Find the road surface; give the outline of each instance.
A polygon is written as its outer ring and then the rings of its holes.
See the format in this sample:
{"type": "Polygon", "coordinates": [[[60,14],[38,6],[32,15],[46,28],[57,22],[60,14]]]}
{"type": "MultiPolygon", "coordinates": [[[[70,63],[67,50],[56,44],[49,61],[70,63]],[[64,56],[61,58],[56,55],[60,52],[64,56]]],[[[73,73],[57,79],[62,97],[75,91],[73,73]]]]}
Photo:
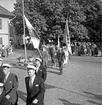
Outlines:
{"type": "MultiPolygon", "coordinates": [[[[47,70],[48,76],[47,74],[47,79],[45,83],[46,90],[45,95],[45,101],[44,99],[45,105],[102,105],[102,87],[101,82],[102,84],[102,80],[101,73],[102,75],[101,66],[101,58],[99,57],[79,57],[73,56],[64,69],[63,74],[61,75],[59,75],[59,71],[58,69],[48,68],[47,70]]],[[[25,104],[26,98],[26,92],[24,80],[25,76],[27,76],[27,74],[26,70],[15,66],[14,64],[17,64],[17,60],[16,58],[21,55],[21,54],[22,51],[17,54],[16,53],[11,57],[5,59],[4,61],[8,62],[14,65],[12,68],[12,72],[16,73],[18,75],[19,81],[19,86],[18,90],[19,98],[19,105],[27,105],[25,104]]]]}

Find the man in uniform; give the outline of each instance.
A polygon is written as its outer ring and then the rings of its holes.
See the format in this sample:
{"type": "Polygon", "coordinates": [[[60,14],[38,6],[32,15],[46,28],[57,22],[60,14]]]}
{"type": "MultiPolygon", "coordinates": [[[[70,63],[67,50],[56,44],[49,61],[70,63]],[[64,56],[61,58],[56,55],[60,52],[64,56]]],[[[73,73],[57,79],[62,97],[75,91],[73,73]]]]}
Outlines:
{"type": "Polygon", "coordinates": [[[55,47],[51,41],[49,48],[49,54],[51,58],[52,66],[54,69],[55,65],[55,47]]]}
{"type": "Polygon", "coordinates": [[[2,83],[0,83],[0,105],[11,105],[9,101],[5,96],[4,91],[3,93],[4,89],[4,84],[2,83]]]}
{"type": "Polygon", "coordinates": [[[42,61],[43,66],[47,67],[48,65],[48,54],[47,47],[44,45],[42,48],[42,57],[43,63],[42,61]]]}
{"type": "Polygon", "coordinates": [[[63,70],[63,66],[65,55],[63,49],[59,48],[58,52],[57,53],[58,65],[59,63],[60,74],[62,74],[63,70]]]}
{"type": "Polygon", "coordinates": [[[38,75],[36,75],[36,67],[33,65],[29,64],[27,67],[27,71],[28,75],[29,76],[25,77],[25,81],[27,94],[26,105],[44,105],[44,100],[45,88],[43,79],[38,75]]]}
{"type": "Polygon", "coordinates": [[[2,63],[3,59],[1,57],[0,59],[0,83],[3,83],[4,78],[3,67],[2,68],[3,62],[2,63]]]}
{"type": "Polygon", "coordinates": [[[5,76],[4,81],[4,89],[3,93],[4,93],[6,98],[10,103],[12,105],[17,105],[18,97],[17,93],[18,85],[18,79],[17,75],[16,75],[12,73],[11,72],[11,65],[3,63],[5,64],[1,65],[3,66],[3,71],[5,76]]]}

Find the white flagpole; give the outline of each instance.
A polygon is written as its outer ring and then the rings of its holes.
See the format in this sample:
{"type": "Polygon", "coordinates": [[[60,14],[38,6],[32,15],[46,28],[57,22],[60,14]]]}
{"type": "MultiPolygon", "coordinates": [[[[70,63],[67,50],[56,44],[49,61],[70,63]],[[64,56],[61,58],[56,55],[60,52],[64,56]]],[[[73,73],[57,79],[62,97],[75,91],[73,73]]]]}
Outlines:
{"type": "Polygon", "coordinates": [[[27,64],[27,50],[26,46],[25,33],[25,27],[24,14],[24,0],[22,0],[22,9],[23,17],[22,15],[23,21],[23,26],[24,34],[23,32],[24,38],[23,36],[24,40],[24,44],[25,56],[25,60],[27,64]]]}
{"type": "Polygon", "coordinates": [[[58,36],[58,48],[60,48],[60,46],[59,35],[58,36]]]}

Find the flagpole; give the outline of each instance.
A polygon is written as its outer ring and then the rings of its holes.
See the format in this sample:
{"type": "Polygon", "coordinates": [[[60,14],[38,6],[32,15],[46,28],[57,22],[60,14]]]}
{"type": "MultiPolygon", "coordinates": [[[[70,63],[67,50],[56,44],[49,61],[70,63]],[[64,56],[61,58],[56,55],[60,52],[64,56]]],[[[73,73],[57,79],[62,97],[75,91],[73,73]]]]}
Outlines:
{"type": "Polygon", "coordinates": [[[25,33],[25,27],[24,14],[24,0],[22,0],[22,9],[23,17],[22,15],[23,21],[23,27],[24,33],[23,31],[24,38],[23,36],[24,40],[23,38],[24,42],[24,46],[25,56],[25,61],[27,64],[27,50],[26,46],[25,33]]]}
{"type": "Polygon", "coordinates": [[[60,46],[59,35],[58,36],[58,48],[60,48],[60,46]]]}
{"type": "Polygon", "coordinates": [[[40,56],[41,59],[42,57],[42,55],[39,49],[37,49],[38,52],[40,56]]]}

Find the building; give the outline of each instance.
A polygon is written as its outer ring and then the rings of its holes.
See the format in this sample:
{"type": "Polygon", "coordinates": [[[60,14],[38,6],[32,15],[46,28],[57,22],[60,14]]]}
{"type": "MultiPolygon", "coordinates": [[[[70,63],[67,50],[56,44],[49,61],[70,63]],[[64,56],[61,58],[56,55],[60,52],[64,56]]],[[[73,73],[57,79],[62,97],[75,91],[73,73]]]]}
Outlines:
{"type": "Polygon", "coordinates": [[[9,45],[9,34],[10,36],[9,29],[9,25],[10,19],[11,19],[15,16],[13,14],[6,9],[0,5],[0,45],[6,45],[4,46],[9,45]]]}

